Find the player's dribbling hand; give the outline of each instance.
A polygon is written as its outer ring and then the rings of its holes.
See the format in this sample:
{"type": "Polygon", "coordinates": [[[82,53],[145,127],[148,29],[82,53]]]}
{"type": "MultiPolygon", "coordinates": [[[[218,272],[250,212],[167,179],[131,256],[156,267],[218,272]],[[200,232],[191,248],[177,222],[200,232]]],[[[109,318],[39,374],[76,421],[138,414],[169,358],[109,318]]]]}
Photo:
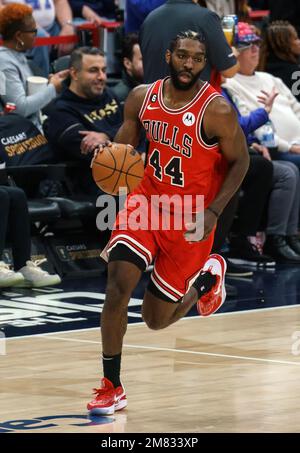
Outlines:
{"type": "Polygon", "coordinates": [[[113,143],[113,142],[108,141],[102,144],[98,144],[95,148],[94,147],[93,154],[94,152],[93,157],[91,161],[90,168],[92,168],[94,161],[100,152],[101,153],[102,153],[105,147],[112,147],[113,143]]]}
{"type": "Polygon", "coordinates": [[[79,134],[83,136],[80,147],[81,153],[85,155],[90,153],[94,151],[96,147],[100,146],[101,145],[107,146],[109,142],[109,138],[105,133],[101,133],[93,131],[79,131],[79,134]]]}

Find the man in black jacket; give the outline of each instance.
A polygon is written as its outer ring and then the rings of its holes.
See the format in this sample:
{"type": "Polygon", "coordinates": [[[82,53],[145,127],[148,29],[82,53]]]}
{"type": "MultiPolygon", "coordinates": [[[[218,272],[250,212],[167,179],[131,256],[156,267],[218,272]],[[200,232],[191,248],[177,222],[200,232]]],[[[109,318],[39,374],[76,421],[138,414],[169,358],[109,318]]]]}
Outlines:
{"type": "Polygon", "coordinates": [[[96,48],[82,47],[72,52],[70,63],[70,72],[71,82],[69,87],[55,100],[45,127],[47,137],[59,161],[80,161],[83,165],[82,169],[81,188],[88,193],[95,193],[97,188],[91,177],[90,164],[93,153],[87,153],[86,148],[91,149],[92,147],[113,139],[122,122],[122,110],[119,103],[115,97],[106,87],[106,62],[103,52],[96,48]]]}
{"type": "Polygon", "coordinates": [[[226,41],[221,25],[221,21],[217,14],[201,6],[201,0],[168,0],[164,4],[150,13],[144,21],[140,31],[140,42],[143,59],[144,69],[144,79],[145,83],[151,83],[158,79],[162,78],[169,74],[169,69],[164,57],[165,53],[170,42],[180,31],[190,30],[203,33],[206,40],[207,63],[200,76],[202,80],[210,81],[216,89],[219,89],[219,81],[215,80],[217,73],[221,73],[224,77],[229,78],[234,76],[238,70],[238,66],[237,61],[230,47],[226,41]]]}

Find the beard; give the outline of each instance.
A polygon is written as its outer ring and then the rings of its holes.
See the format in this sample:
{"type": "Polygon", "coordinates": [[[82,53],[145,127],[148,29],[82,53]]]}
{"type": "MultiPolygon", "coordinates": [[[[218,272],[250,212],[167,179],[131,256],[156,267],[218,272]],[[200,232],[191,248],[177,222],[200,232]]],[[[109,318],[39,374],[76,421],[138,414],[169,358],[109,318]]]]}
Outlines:
{"type": "Polygon", "coordinates": [[[175,88],[179,90],[186,91],[188,90],[195,85],[199,78],[201,71],[200,71],[194,75],[189,71],[188,70],[178,71],[175,68],[173,64],[171,58],[169,65],[170,76],[173,84],[175,88]],[[191,78],[189,82],[185,83],[180,81],[179,76],[184,73],[186,74],[190,74],[191,78]]]}
{"type": "Polygon", "coordinates": [[[82,84],[81,89],[84,95],[87,99],[93,99],[98,97],[102,95],[104,90],[104,86],[100,87],[93,87],[89,84],[85,85],[83,85],[82,84]]]}

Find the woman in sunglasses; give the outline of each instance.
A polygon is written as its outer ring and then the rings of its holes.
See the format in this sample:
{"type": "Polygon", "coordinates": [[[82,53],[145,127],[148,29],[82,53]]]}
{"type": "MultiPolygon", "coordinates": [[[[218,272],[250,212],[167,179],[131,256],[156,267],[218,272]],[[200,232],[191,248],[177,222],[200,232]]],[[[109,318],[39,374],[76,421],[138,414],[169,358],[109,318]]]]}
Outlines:
{"type": "Polygon", "coordinates": [[[33,48],[37,30],[36,23],[32,15],[32,8],[26,5],[13,3],[5,6],[0,10],[0,33],[2,36],[3,44],[0,48],[0,71],[5,82],[3,92],[0,93],[2,103],[14,103],[16,106],[16,112],[29,119],[42,131],[39,111],[51,101],[62,88],[62,81],[68,76],[68,70],[59,72],[53,75],[49,76],[49,82],[47,86],[41,87],[39,91],[29,96],[27,94],[27,78],[33,75],[32,71],[25,56],[25,52],[33,48]]]}

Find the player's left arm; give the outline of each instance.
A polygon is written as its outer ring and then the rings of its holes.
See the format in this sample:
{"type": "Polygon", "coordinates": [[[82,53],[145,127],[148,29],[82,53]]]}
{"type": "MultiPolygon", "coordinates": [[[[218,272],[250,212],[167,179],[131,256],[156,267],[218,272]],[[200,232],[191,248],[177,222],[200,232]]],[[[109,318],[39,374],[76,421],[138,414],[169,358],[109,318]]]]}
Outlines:
{"type": "Polygon", "coordinates": [[[216,97],[209,105],[205,113],[203,126],[206,134],[209,138],[217,137],[221,150],[229,165],[229,169],[220,190],[215,198],[210,205],[204,210],[204,235],[200,238],[194,235],[196,228],[191,224],[191,229],[185,233],[186,240],[193,241],[205,240],[214,228],[220,215],[232,197],[239,188],[244,178],[249,166],[249,154],[247,148],[245,137],[238,123],[237,116],[233,108],[222,97],[216,97]]]}
{"type": "MultiPolygon", "coordinates": [[[[126,144],[134,148],[138,145],[142,126],[140,122],[139,115],[140,110],[143,104],[144,99],[147,91],[147,85],[139,85],[132,90],[129,94],[125,102],[124,109],[124,120],[121,126],[116,134],[114,138],[114,142],[126,144]]],[[[98,146],[93,148],[95,150],[93,159],[91,163],[91,168],[96,155],[100,152],[102,152],[104,146],[112,146],[112,142],[110,141],[104,144],[99,143],[98,146]]]]}
{"type": "Polygon", "coordinates": [[[240,127],[237,118],[235,110],[221,97],[218,97],[212,101],[207,110],[204,120],[204,126],[206,134],[210,137],[217,137],[221,151],[228,163],[229,169],[221,188],[218,194],[209,207],[219,215],[220,215],[232,197],[239,188],[247,172],[249,165],[249,155],[244,133],[240,127]]]}

